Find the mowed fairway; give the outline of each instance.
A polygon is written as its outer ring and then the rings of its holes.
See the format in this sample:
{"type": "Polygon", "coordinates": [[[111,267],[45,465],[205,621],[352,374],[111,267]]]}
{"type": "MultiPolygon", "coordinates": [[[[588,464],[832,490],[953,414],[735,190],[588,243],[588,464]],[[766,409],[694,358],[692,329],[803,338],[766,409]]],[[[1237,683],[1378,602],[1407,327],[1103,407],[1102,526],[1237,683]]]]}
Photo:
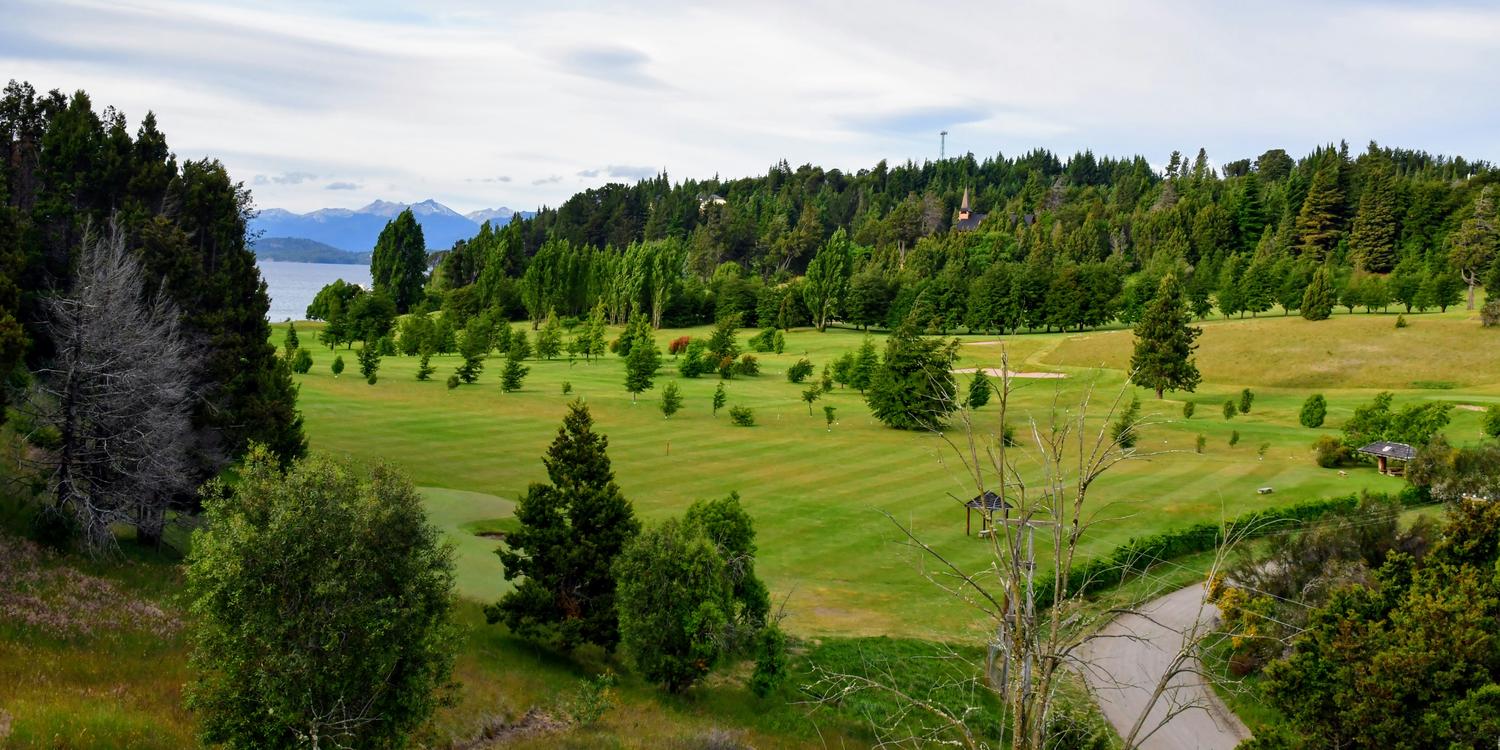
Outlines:
{"type": "MultiPolygon", "coordinates": [[[[491,358],[479,383],[449,391],[442,382],[458,363],[456,356],[433,358],[438,370],[431,382],[415,381],[416,358],[385,357],[375,387],[358,376],[353,353],[340,349],[349,367],[342,378],[332,377],[328,349],[314,349],[314,371],[302,377],[300,403],[313,449],[398,464],[421,486],[462,492],[429,492],[433,520],[458,539],[461,591],[480,601],[492,599],[506,588],[491,540],[474,537],[461,526],[506,512],[529,483],[546,479],[540,458],[557,429],[569,400],[580,397],[590,405],[624,492],[648,523],[682,512],[693,500],[738,491],[758,526],[758,569],[778,599],[788,597],[786,627],[799,634],[898,635],[951,638],[976,623],[973,611],[924,578],[935,566],[906,547],[886,512],[960,565],[975,571],[986,565],[986,545],[964,535],[964,512],[958,500],[975,494],[953,452],[938,436],[887,429],[875,422],[857,391],[840,389],[808,410],[784,370],[803,355],[818,367],[859,345],[862,334],[845,330],[788,333],[786,353],[761,355],[762,375],[728,381],[729,402],[754,408],[757,427],[733,427],[725,413],[709,414],[716,377],[682,379],[668,356],[653,389],[632,404],[621,359],[611,354],[596,362],[532,361],[523,391],[504,395],[499,388],[499,358],[491,358]],[[665,421],[657,407],[660,388],[677,381],[686,400],[682,412],[665,421]],[[828,430],[821,412],[826,403],[838,408],[838,422],[828,430]]],[[[1164,421],[1144,429],[1140,450],[1174,452],[1120,465],[1096,485],[1090,500],[1099,516],[1113,519],[1090,532],[1089,549],[1102,552],[1138,534],[1308,498],[1372,489],[1397,490],[1402,483],[1360,467],[1344,477],[1314,465],[1310,445],[1318,433],[1296,425],[1301,401],[1317,390],[1330,399],[1329,433],[1379,386],[1395,390],[1402,399],[1435,398],[1476,405],[1500,400],[1500,335],[1458,314],[1411,316],[1412,328],[1395,331],[1392,316],[1337,316],[1324,327],[1293,318],[1208,323],[1201,341],[1200,362],[1205,374],[1194,419],[1181,419],[1182,393],[1159,402],[1142,391],[1146,414],[1164,421]],[[1340,351],[1342,377],[1315,388],[1285,381],[1302,366],[1285,357],[1309,357],[1323,335],[1370,344],[1340,351]],[[1423,364],[1445,362],[1443,349],[1413,354],[1409,340],[1428,348],[1452,340],[1473,360],[1423,373],[1423,364]],[[1251,413],[1225,421],[1220,406],[1247,384],[1258,394],[1251,413]],[[1410,388],[1420,380],[1449,381],[1460,387],[1448,390],[1410,388]],[[1204,455],[1192,450],[1199,433],[1208,441],[1204,455]],[[1227,445],[1232,430],[1241,434],[1237,448],[1227,445]]],[[[1053,401],[1073,405],[1092,382],[1098,399],[1112,400],[1123,383],[1130,333],[1110,332],[1005,337],[1012,370],[1067,372],[1067,379],[1020,381],[1017,408],[1042,418],[1053,401]]],[[[1001,348],[994,337],[966,336],[958,367],[999,367],[1001,348]]],[[[1460,442],[1478,438],[1479,413],[1458,409],[1447,434],[1460,442]]],[[[680,335],[705,336],[708,329],[658,331],[661,345],[680,335]]],[[[992,401],[977,416],[991,430],[996,409],[992,401]]],[[[315,326],[298,327],[309,343],[315,326]]]]}

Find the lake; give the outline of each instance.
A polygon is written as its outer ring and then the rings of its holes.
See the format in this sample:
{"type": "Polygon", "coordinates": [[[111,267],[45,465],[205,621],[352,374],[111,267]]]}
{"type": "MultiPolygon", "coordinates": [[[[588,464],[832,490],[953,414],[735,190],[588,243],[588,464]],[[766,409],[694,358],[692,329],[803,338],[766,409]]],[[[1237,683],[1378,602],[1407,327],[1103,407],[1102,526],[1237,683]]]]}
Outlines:
{"type": "Polygon", "coordinates": [[[367,288],[372,284],[368,266],[345,264],[328,264],[259,260],[257,266],[267,285],[270,305],[267,316],[269,320],[279,322],[287,319],[300,320],[305,318],[306,309],[320,289],[338,279],[363,285],[367,288]]]}

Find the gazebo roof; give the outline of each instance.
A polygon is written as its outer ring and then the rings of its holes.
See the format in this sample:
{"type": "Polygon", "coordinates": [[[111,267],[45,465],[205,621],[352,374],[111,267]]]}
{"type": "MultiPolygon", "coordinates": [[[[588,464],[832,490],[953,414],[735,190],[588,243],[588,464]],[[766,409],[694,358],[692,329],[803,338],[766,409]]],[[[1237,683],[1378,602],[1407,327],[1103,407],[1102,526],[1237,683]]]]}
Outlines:
{"type": "Polygon", "coordinates": [[[986,491],[981,495],[977,496],[965,503],[966,507],[973,509],[999,510],[1012,508],[1013,506],[1004,500],[997,494],[992,491],[986,491]]]}
{"type": "Polygon", "coordinates": [[[1410,445],[1386,441],[1377,441],[1358,449],[1357,453],[1406,461],[1412,460],[1415,456],[1416,450],[1410,445]]]}

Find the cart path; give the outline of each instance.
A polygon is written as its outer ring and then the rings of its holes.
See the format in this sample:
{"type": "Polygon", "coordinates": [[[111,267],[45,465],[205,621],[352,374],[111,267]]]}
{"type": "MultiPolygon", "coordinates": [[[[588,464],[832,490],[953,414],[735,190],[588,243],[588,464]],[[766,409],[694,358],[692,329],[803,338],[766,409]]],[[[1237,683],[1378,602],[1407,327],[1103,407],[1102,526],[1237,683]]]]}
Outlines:
{"type": "MultiPolygon", "coordinates": [[[[1134,614],[1119,616],[1100,631],[1101,636],[1085,644],[1083,657],[1093,668],[1084,675],[1105,716],[1123,737],[1130,732],[1163,675],[1167,673],[1188,632],[1213,626],[1218,617],[1217,609],[1203,600],[1203,585],[1194,585],[1151,601],[1134,614]]],[[[1184,670],[1196,670],[1202,667],[1195,658],[1173,680],[1151,711],[1143,730],[1144,734],[1159,724],[1174,706],[1194,705],[1177,714],[1138,745],[1142,750],[1230,750],[1251,735],[1243,723],[1226,707],[1201,675],[1184,670]]]]}

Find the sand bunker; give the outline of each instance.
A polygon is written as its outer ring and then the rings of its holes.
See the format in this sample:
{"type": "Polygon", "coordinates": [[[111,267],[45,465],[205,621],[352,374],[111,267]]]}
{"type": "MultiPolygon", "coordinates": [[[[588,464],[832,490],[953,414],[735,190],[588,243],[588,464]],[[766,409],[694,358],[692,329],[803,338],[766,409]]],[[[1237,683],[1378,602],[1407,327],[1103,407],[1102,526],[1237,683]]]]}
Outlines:
{"type": "MultiPolygon", "coordinates": [[[[1007,374],[1012,378],[1027,379],[1059,379],[1068,377],[1065,373],[1049,372],[1029,372],[1011,371],[1007,374]]],[[[999,368],[979,368],[969,367],[956,369],[952,372],[959,374],[969,374],[981,370],[987,375],[994,377],[1004,377],[1007,373],[999,368]]]]}

